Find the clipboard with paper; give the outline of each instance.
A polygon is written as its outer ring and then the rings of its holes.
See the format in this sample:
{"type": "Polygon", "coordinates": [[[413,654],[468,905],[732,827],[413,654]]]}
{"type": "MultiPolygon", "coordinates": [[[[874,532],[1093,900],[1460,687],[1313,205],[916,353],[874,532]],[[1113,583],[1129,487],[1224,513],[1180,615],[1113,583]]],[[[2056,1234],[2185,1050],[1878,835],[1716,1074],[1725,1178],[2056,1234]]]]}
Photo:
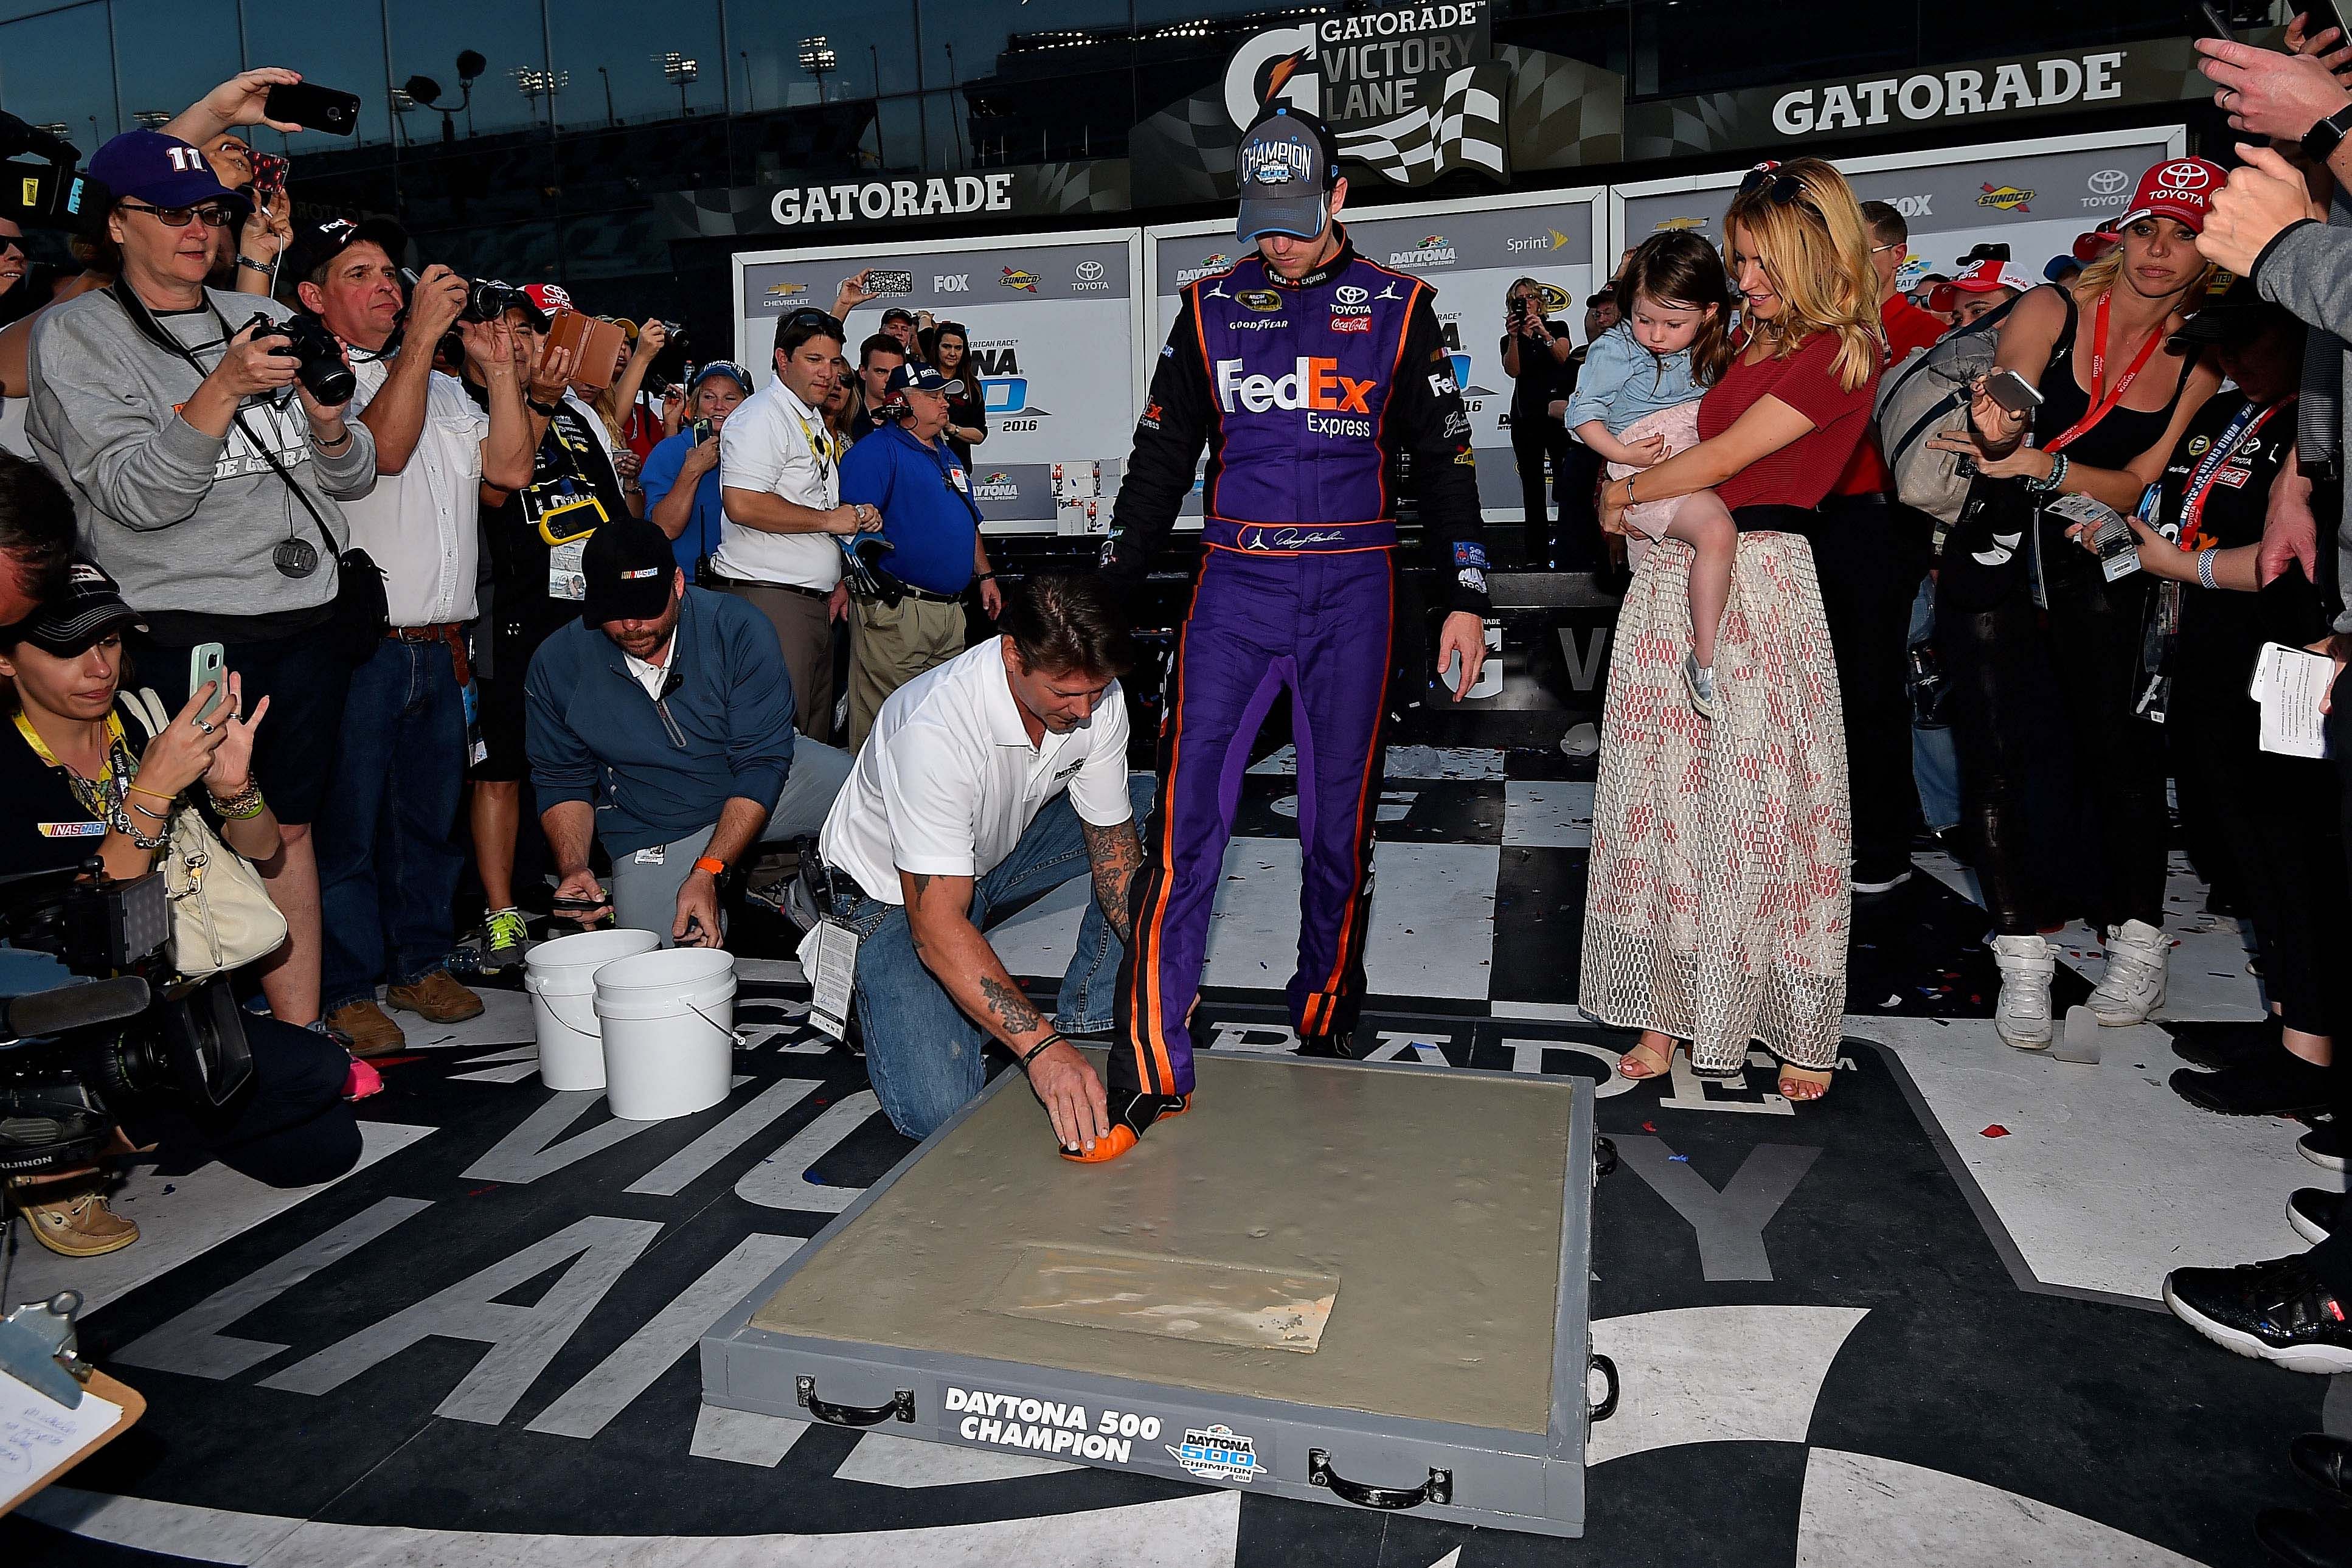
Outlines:
{"type": "Polygon", "coordinates": [[[51,1300],[21,1306],[0,1321],[0,1515],[5,1515],[126,1430],[145,1413],[145,1402],[139,1393],[77,1358],[71,1316],[80,1304],[78,1293],[67,1292],[51,1300]]]}

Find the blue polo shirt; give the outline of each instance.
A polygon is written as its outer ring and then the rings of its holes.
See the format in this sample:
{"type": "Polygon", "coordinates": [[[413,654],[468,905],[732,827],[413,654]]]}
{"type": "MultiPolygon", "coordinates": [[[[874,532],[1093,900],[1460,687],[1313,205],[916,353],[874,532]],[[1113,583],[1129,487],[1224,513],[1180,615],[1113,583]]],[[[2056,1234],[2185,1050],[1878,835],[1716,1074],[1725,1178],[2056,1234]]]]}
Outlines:
{"type": "Polygon", "coordinates": [[[839,495],[843,504],[874,504],[886,521],[881,536],[894,547],[884,566],[900,580],[930,594],[959,595],[972,582],[979,518],[967,471],[940,437],[929,447],[907,433],[902,424],[892,420],[870,437],[856,442],[842,460],[839,495]]]}
{"type": "MultiPolygon", "coordinates": [[[[676,561],[693,582],[700,562],[717,552],[722,519],[720,467],[714,465],[699,480],[689,521],[673,543],[676,561]]],[[[684,430],[657,443],[645,459],[639,479],[646,494],[647,514],[673,489],[693,443],[691,430],[684,430]]]]}

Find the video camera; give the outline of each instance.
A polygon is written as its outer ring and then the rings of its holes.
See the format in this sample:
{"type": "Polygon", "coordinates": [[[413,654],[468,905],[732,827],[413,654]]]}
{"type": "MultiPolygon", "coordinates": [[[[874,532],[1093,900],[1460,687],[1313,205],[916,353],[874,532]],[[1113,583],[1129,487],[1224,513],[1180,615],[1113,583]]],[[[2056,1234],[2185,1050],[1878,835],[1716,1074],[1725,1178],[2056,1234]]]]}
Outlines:
{"type": "Polygon", "coordinates": [[[171,914],[164,877],[159,872],[116,881],[94,858],[77,869],[42,871],[0,879],[0,937],[15,947],[53,952],[77,978],[44,990],[0,1001],[0,1175],[84,1162],[96,1153],[130,1097],[170,1092],[215,1110],[227,1106],[252,1077],[251,1053],[234,992],[223,976],[191,983],[176,977],[171,957],[171,914]]]}
{"type": "Polygon", "coordinates": [[[112,204],[110,193],[78,172],[79,152],[72,143],[33,126],[12,114],[0,111],[0,216],[25,226],[69,231],[80,230],[112,204]]]}

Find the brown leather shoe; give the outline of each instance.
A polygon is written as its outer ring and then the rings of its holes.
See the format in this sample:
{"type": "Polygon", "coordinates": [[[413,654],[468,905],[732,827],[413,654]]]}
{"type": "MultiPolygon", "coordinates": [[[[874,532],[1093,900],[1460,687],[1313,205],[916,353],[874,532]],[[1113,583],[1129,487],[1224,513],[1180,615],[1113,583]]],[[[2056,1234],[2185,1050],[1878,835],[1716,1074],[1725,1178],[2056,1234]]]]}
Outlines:
{"type": "Polygon", "coordinates": [[[436,971],[411,985],[394,985],[388,989],[386,1000],[392,1008],[414,1012],[432,1023],[449,1024],[467,1020],[482,1015],[485,1005],[478,995],[455,980],[446,971],[436,971]]]}
{"type": "Polygon", "coordinates": [[[352,1002],[327,1016],[327,1026],[346,1039],[352,1056],[362,1058],[387,1055],[403,1049],[406,1043],[403,1029],[372,999],[352,1002]]]}
{"type": "Polygon", "coordinates": [[[66,1195],[46,1202],[31,1199],[30,1193],[40,1189],[18,1186],[16,1199],[35,1238],[50,1251],[70,1258],[90,1258],[118,1251],[140,1239],[136,1224],[112,1212],[103,1191],[89,1187],[76,1193],[68,1184],[66,1195]]]}

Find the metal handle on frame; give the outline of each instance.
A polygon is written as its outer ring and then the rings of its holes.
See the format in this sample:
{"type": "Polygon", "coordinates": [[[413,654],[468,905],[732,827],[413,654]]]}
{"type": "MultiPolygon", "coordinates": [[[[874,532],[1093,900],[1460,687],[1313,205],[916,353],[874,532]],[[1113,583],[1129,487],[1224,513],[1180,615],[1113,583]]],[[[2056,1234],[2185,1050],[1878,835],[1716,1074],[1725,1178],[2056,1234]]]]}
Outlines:
{"type": "Polygon", "coordinates": [[[864,1407],[838,1405],[816,1397],[814,1378],[803,1375],[795,1378],[797,1403],[819,1421],[831,1425],[852,1427],[870,1427],[892,1419],[910,1424],[915,1420],[914,1394],[910,1389],[898,1389],[889,1402],[881,1405],[864,1407]]]}
{"type": "Polygon", "coordinates": [[[1594,1175],[1596,1182],[1612,1174],[1619,1168],[1620,1157],[1613,1141],[1604,1136],[1596,1138],[1594,1145],[1594,1175]]]}
{"type": "Polygon", "coordinates": [[[1589,1374],[1588,1379],[1588,1425],[1609,1419],[1617,1410],[1620,1399],[1620,1383],[1618,1372],[1612,1360],[1605,1355],[1595,1353],[1589,1357],[1589,1371],[1600,1371],[1604,1380],[1606,1391],[1599,1405],[1589,1404],[1589,1374]]]}
{"type": "Polygon", "coordinates": [[[1328,1453],[1319,1448],[1309,1449],[1308,1484],[1328,1489],[1339,1498],[1361,1507],[1381,1510],[1403,1510],[1417,1507],[1425,1502],[1442,1505],[1450,1502],[1452,1474],[1450,1469],[1430,1468],[1426,1482],[1415,1489],[1382,1488],[1349,1480],[1331,1470],[1328,1453]]]}

